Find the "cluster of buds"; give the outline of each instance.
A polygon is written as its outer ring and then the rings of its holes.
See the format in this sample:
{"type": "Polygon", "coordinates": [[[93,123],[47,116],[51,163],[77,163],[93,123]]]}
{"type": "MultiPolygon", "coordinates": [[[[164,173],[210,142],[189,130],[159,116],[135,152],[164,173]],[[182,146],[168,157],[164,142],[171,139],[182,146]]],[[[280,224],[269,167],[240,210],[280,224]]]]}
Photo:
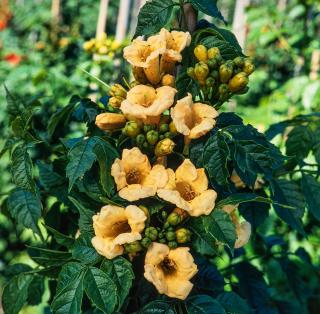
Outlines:
{"type": "Polygon", "coordinates": [[[138,146],[141,150],[147,153],[153,152],[157,157],[164,156],[170,154],[173,150],[175,145],[172,140],[177,134],[177,132],[172,121],[169,124],[167,120],[167,116],[162,119],[158,125],[147,124],[143,124],[137,121],[128,121],[123,129],[123,134],[131,138],[134,145],[138,146]]]}
{"type": "Polygon", "coordinates": [[[216,103],[221,103],[229,99],[234,94],[241,94],[246,93],[248,89],[247,85],[249,81],[249,76],[254,72],[254,65],[250,58],[238,57],[232,60],[224,60],[220,53],[219,48],[215,47],[208,49],[203,45],[197,45],[194,50],[194,55],[199,62],[193,67],[188,68],[187,72],[190,77],[198,82],[206,100],[216,103]]]}
{"type": "Polygon", "coordinates": [[[187,217],[187,213],[180,209],[176,208],[173,212],[168,215],[166,211],[162,211],[162,217],[166,220],[162,228],[158,227],[150,226],[145,229],[143,239],[137,243],[133,245],[136,249],[140,246],[139,250],[142,250],[143,247],[148,248],[152,242],[156,242],[169,245],[168,246],[172,249],[176,248],[180,244],[186,243],[191,241],[192,234],[190,230],[186,228],[177,226],[187,217]]]}
{"type": "Polygon", "coordinates": [[[109,101],[109,105],[114,108],[119,108],[121,105],[122,101],[126,98],[127,92],[127,90],[120,84],[115,84],[113,85],[112,85],[109,91],[109,95],[110,97],[109,101]]]}
{"type": "Polygon", "coordinates": [[[107,36],[104,32],[99,38],[93,38],[83,43],[83,49],[87,52],[91,54],[106,55],[107,55],[112,58],[114,56],[115,52],[121,49],[123,45],[112,38],[107,38],[107,36]]]}

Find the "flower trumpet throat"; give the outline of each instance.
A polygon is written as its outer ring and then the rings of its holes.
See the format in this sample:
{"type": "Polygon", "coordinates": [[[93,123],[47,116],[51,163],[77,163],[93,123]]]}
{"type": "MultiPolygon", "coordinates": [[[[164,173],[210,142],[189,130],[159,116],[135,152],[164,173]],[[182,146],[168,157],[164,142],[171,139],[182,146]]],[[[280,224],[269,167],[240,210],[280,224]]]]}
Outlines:
{"type": "Polygon", "coordinates": [[[108,205],[101,208],[101,211],[97,214],[93,216],[93,226],[95,235],[92,239],[92,245],[100,255],[102,255],[109,259],[111,259],[124,253],[124,245],[130,243],[140,240],[142,239],[141,233],[144,229],[147,218],[144,212],[137,206],[131,205],[124,208],[116,206],[108,205]]]}
{"type": "Polygon", "coordinates": [[[193,285],[190,280],[198,271],[197,267],[192,256],[189,252],[189,248],[185,247],[181,247],[173,249],[170,249],[167,245],[154,242],[150,246],[147,252],[145,260],[144,273],[145,278],[153,284],[159,292],[173,298],[177,298],[182,300],[186,299],[192,289],[193,285]]]}

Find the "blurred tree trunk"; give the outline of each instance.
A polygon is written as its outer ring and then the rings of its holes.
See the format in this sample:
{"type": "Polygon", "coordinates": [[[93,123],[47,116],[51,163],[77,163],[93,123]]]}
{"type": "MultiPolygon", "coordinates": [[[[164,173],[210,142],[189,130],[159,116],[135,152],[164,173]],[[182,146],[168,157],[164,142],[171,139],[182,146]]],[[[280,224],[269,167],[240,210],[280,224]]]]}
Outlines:
{"type": "Polygon", "coordinates": [[[120,42],[123,41],[126,36],[128,25],[129,20],[130,4],[131,1],[129,0],[120,0],[119,10],[118,15],[116,33],[116,40],[120,42]]]}
{"type": "Polygon", "coordinates": [[[107,16],[109,0],[100,0],[99,16],[98,19],[96,31],[96,38],[98,38],[100,37],[102,33],[104,33],[106,28],[107,16]]]}
{"type": "Polygon", "coordinates": [[[287,1],[288,0],[278,0],[278,6],[277,4],[278,10],[283,11],[286,9],[287,1]]]}
{"type": "Polygon", "coordinates": [[[241,47],[244,49],[247,30],[246,27],[246,15],[245,11],[246,7],[250,4],[250,0],[237,0],[236,3],[234,14],[232,29],[241,47]]]}
{"type": "Polygon", "coordinates": [[[316,49],[318,50],[314,50],[312,54],[310,70],[310,74],[309,76],[311,80],[317,80],[319,76],[320,64],[320,50],[316,49]]]}
{"type": "Polygon", "coordinates": [[[55,24],[59,23],[60,15],[60,0],[52,0],[51,10],[52,22],[55,24]]]}

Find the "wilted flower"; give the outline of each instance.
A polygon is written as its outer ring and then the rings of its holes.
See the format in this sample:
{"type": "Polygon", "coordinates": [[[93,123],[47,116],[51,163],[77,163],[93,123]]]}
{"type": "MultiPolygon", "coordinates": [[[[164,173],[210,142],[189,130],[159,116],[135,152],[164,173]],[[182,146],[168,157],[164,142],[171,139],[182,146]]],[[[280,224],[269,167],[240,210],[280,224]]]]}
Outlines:
{"type": "Polygon", "coordinates": [[[126,119],[124,115],[123,114],[113,113],[103,113],[96,116],[95,124],[101,129],[104,130],[112,130],[122,128],[125,124],[126,123],[126,119]]]}
{"type": "Polygon", "coordinates": [[[122,153],[122,159],[116,159],[111,168],[111,174],[114,178],[119,192],[119,196],[129,201],[135,201],[142,198],[153,196],[156,194],[157,188],[164,187],[168,184],[170,171],[166,170],[163,165],[156,165],[152,167],[151,166],[147,156],[141,153],[140,148],[135,147],[129,150],[125,148],[122,153]]]}
{"type": "MultiPolygon", "coordinates": [[[[132,44],[124,48],[124,58],[133,66],[137,68],[143,68],[145,74],[150,83],[154,84],[158,84],[161,79],[160,64],[160,57],[165,51],[166,47],[166,43],[163,36],[157,35],[151,36],[145,41],[140,37],[133,40],[132,44]]],[[[138,76],[136,79],[139,80],[138,76]]]]}
{"type": "Polygon", "coordinates": [[[173,88],[169,86],[163,86],[159,88],[155,89],[152,87],[145,85],[137,85],[130,90],[127,94],[126,98],[121,104],[120,110],[128,117],[137,119],[141,120],[146,123],[158,123],[161,115],[164,111],[168,109],[172,106],[174,101],[174,97],[177,91],[173,88]]]}
{"type": "Polygon", "coordinates": [[[221,209],[223,210],[229,214],[235,226],[236,230],[237,237],[234,248],[239,248],[247,244],[250,238],[251,234],[251,225],[248,221],[239,222],[239,218],[235,211],[236,211],[238,205],[226,205],[221,209]]]}
{"type": "Polygon", "coordinates": [[[189,95],[182,99],[178,100],[176,105],[171,110],[171,116],[173,120],[175,126],[178,132],[184,135],[187,140],[194,139],[198,138],[204,135],[212,129],[216,123],[214,119],[218,116],[218,112],[212,107],[208,105],[200,103],[193,103],[191,94],[187,94],[189,95]]]}
{"type": "Polygon", "coordinates": [[[154,242],[149,248],[146,255],[144,268],[145,270],[144,277],[155,286],[159,293],[164,294],[170,297],[185,300],[192,289],[193,285],[190,280],[198,271],[197,267],[192,256],[189,252],[189,248],[185,247],[180,247],[175,249],[171,249],[166,245],[154,242]]]}
{"type": "Polygon", "coordinates": [[[184,160],[184,161],[177,169],[174,176],[174,181],[171,179],[165,188],[159,188],[157,193],[159,197],[167,201],[188,212],[189,215],[194,216],[207,215],[211,213],[215,206],[215,201],[218,194],[213,190],[208,188],[208,181],[204,168],[197,169],[188,158],[184,160]]]}
{"type": "Polygon", "coordinates": [[[111,259],[119,255],[123,254],[124,250],[123,244],[130,243],[142,239],[141,232],[143,231],[147,217],[143,211],[139,207],[131,205],[125,208],[109,205],[102,207],[100,212],[93,216],[93,226],[95,235],[92,239],[92,244],[98,253],[109,259],[111,259]]]}

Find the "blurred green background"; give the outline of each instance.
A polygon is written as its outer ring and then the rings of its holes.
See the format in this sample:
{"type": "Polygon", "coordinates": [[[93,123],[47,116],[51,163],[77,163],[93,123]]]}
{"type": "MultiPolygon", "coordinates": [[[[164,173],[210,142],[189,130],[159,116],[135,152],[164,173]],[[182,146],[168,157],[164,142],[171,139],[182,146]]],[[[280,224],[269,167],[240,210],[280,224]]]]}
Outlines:
{"type": "MultiPolygon", "coordinates": [[[[105,31],[108,36],[101,41],[108,41],[104,49],[103,43],[93,52],[89,49],[84,49],[84,43],[95,37],[100,10],[100,2],[88,0],[38,0],[32,1],[14,0],[10,1],[2,0],[0,4],[0,132],[6,134],[5,94],[4,85],[13,93],[28,101],[39,98],[54,108],[66,104],[73,94],[85,97],[101,98],[106,94],[103,85],[97,85],[94,79],[81,70],[83,69],[104,81],[110,83],[120,79],[122,74],[128,76],[128,67],[121,59],[121,48],[134,32],[138,8],[146,1],[126,1],[110,0],[108,4],[105,31]],[[119,5],[123,8],[119,14],[119,5]]],[[[233,1],[229,0],[218,3],[223,14],[229,23],[227,27],[234,31],[246,54],[255,58],[256,70],[250,78],[250,88],[248,93],[232,100],[224,106],[224,111],[234,111],[246,121],[263,132],[272,124],[300,114],[306,114],[320,111],[320,4],[318,0],[259,0],[233,1]]],[[[12,221],[0,212],[0,296],[1,294],[1,272],[5,270],[7,264],[23,260],[25,263],[24,243],[33,243],[32,234],[26,231],[14,232],[12,221]]],[[[9,158],[5,154],[0,161],[0,200],[4,198],[11,186],[8,170],[9,158]]],[[[315,229],[305,246],[319,264],[319,227],[315,229]]],[[[294,250],[297,246],[297,238],[288,236],[289,246],[294,250]]],[[[42,313],[41,307],[37,309],[28,306],[23,313],[42,313]]],[[[281,224],[276,224],[275,228],[283,234],[286,230],[281,224]]],[[[276,285],[283,286],[280,278],[276,285]]],[[[4,143],[0,137],[0,150],[4,143]]],[[[275,144],[282,145],[278,138],[275,144]]],[[[209,17],[210,22],[216,22],[209,17]]]]}

